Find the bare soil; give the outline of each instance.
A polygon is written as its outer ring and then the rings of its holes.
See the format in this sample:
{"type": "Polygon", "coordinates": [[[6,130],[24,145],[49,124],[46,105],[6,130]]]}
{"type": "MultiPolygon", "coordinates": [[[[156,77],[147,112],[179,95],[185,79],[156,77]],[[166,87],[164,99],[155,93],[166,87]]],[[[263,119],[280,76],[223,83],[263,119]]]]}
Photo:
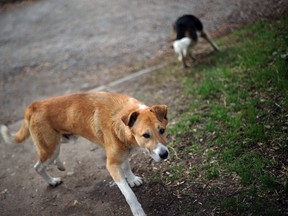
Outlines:
{"type": "MultiPolygon", "coordinates": [[[[32,101],[51,96],[86,90],[111,82],[146,67],[174,59],[170,46],[170,33],[172,24],[177,17],[188,12],[199,16],[210,33],[214,37],[220,37],[247,23],[251,23],[263,18],[274,18],[288,11],[287,1],[265,0],[215,1],[211,0],[199,1],[176,1],[170,0],[148,1],[133,1],[123,0],[112,3],[108,1],[44,0],[1,5],[0,14],[0,123],[9,124],[12,129],[17,130],[24,108],[32,101]]],[[[61,159],[65,161],[66,171],[60,172],[52,165],[49,172],[55,176],[59,176],[64,180],[63,184],[55,188],[48,187],[34,170],[33,166],[38,159],[31,139],[22,145],[8,145],[1,142],[0,147],[0,215],[97,215],[101,216],[122,215],[131,215],[129,208],[117,187],[111,184],[112,180],[105,168],[105,154],[103,150],[83,139],[79,140],[76,145],[62,145],[61,159]]],[[[157,165],[144,155],[140,155],[132,160],[135,172],[147,179],[141,187],[133,189],[148,215],[185,215],[180,206],[191,202],[191,208],[195,208],[196,215],[207,215],[202,209],[208,209],[210,214],[215,214],[212,206],[200,207],[205,204],[203,188],[200,184],[191,189],[191,195],[180,199],[168,186],[148,178],[152,170],[161,170],[161,165],[157,165]]],[[[169,77],[161,70],[126,82],[105,90],[127,93],[149,104],[161,103],[169,105],[170,124],[173,123],[173,117],[184,111],[187,98],[182,96],[181,86],[176,77],[169,77]]],[[[212,49],[208,46],[204,46],[204,58],[212,49]]]]}

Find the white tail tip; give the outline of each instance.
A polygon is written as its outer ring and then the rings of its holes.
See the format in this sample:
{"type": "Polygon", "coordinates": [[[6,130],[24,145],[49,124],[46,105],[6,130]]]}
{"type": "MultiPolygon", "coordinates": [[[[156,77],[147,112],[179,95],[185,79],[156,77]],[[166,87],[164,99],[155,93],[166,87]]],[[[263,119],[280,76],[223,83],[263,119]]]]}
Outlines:
{"type": "Polygon", "coordinates": [[[1,125],[1,135],[3,139],[6,143],[14,143],[13,137],[12,136],[10,132],[9,131],[8,127],[4,125],[1,125]]]}

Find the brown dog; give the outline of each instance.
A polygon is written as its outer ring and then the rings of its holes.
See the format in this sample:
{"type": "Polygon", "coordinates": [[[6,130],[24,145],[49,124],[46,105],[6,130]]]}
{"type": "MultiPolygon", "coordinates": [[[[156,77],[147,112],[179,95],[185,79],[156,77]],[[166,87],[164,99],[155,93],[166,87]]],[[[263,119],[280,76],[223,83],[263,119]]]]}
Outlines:
{"type": "Polygon", "coordinates": [[[166,159],[169,153],[167,147],[165,146],[166,140],[165,130],[168,122],[167,117],[167,105],[157,105],[149,107],[140,102],[135,99],[123,94],[115,94],[103,92],[96,93],[82,93],[50,98],[42,101],[35,102],[28,106],[25,111],[24,120],[21,127],[17,133],[11,134],[6,126],[2,125],[1,130],[2,136],[6,142],[21,143],[31,135],[39,156],[39,160],[34,166],[36,170],[44,179],[49,185],[56,186],[62,182],[60,178],[51,177],[46,171],[47,166],[52,162],[56,161],[57,167],[61,170],[66,170],[58,156],[60,149],[60,143],[75,140],[76,136],[81,136],[93,142],[101,145],[105,148],[107,157],[107,168],[115,182],[125,197],[129,205],[134,216],[141,216],[145,215],[143,210],[135,195],[129,186],[138,186],[142,184],[141,178],[133,174],[130,167],[128,159],[129,153],[135,148],[145,148],[156,162],[166,159]]]}

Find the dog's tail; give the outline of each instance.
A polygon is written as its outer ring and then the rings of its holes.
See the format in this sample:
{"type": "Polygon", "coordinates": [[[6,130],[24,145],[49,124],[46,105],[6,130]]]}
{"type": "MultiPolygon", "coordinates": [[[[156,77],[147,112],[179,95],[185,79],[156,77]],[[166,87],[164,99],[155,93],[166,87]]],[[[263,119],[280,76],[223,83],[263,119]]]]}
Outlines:
{"type": "Polygon", "coordinates": [[[28,122],[25,120],[23,120],[22,124],[19,130],[14,134],[12,134],[7,126],[3,125],[1,125],[1,135],[3,139],[6,143],[14,143],[19,144],[25,141],[30,135],[29,129],[28,126],[28,122]]]}

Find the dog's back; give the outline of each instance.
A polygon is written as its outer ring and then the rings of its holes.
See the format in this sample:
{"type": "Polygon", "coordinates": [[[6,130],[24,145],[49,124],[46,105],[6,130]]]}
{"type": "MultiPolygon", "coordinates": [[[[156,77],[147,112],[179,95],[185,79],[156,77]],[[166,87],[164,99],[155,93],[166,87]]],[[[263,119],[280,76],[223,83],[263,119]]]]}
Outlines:
{"type": "Polygon", "coordinates": [[[201,21],[196,17],[193,15],[183,15],[177,19],[174,25],[174,30],[176,33],[176,40],[179,40],[185,37],[188,37],[195,41],[197,41],[198,36],[197,33],[200,34],[202,33],[203,29],[203,25],[201,21]]]}

